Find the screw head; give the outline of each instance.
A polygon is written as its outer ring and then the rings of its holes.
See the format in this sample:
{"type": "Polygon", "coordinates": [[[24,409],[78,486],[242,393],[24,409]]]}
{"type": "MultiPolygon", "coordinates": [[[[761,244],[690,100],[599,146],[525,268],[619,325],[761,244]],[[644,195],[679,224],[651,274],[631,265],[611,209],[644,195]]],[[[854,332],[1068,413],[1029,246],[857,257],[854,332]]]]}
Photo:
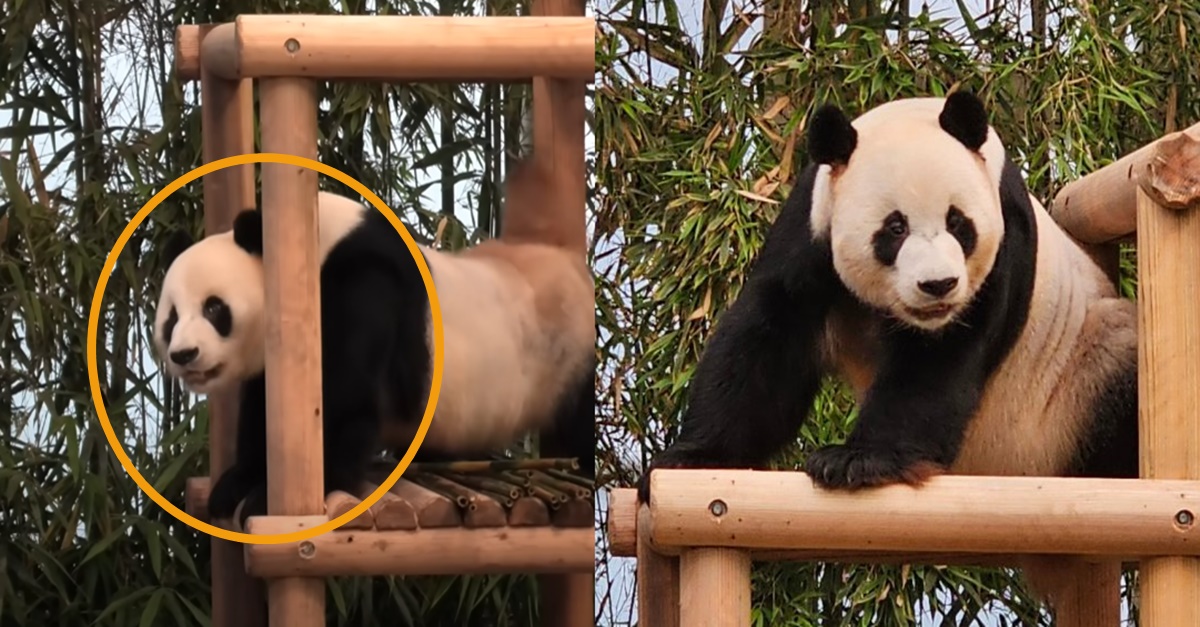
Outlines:
{"type": "Polygon", "coordinates": [[[285,43],[285,49],[290,53],[296,53],[300,48],[300,44],[297,40],[293,38],[289,38],[285,43]]]}
{"type": "Polygon", "coordinates": [[[711,502],[708,508],[711,514],[718,517],[723,516],[728,510],[727,504],[718,499],[711,502]]]}
{"type": "Polygon", "coordinates": [[[1194,524],[1195,520],[1194,514],[1188,510],[1184,509],[1179,511],[1174,515],[1174,520],[1177,525],[1181,527],[1188,528],[1194,524]]]}
{"type": "Polygon", "coordinates": [[[315,545],[310,541],[304,541],[299,546],[298,550],[301,557],[307,559],[314,557],[316,552],[315,545]]]}

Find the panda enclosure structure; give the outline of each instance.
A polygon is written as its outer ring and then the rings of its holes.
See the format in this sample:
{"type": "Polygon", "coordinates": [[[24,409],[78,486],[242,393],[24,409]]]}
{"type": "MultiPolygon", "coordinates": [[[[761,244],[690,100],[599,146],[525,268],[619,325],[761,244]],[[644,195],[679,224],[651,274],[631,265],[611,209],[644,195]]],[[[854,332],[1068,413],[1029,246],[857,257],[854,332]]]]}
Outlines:
{"type": "MultiPolygon", "coordinates": [[[[534,156],[556,178],[547,206],[578,207],[579,237],[564,245],[585,255],[584,99],[586,84],[594,78],[594,23],[577,0],[534,0],[532,17],[242,15],[230,24],[180,25],[176,35],[176,71],[182,81],[201,81],[203,162],[255,151],[254,80],[259,94],[261,150],[317,159],[317,80],[533,82],[534,156]]],[[[592,624],[594,547],[591,485],[553,467],[551,458],[534,470],[479,472],[406,472],[375,506],[337,530],[298,543],[243,544],[212,538],[213,627],[312,627],[325,624],[325,577],[337,575],[404,575],[539,572],[542,613],[548,625],[575,627],[592,624]],[[266,579],[266,603],[258,578],[266,579]]],[[[336,493],[322,497],[320,333],[315,213],[296,209],[316,206],[317,172],[289,165],[262,164],[268,352],[269,516],[248,519],[246,532],[275,534],[297,531],[342,515],[379,486],[367,484],[359,495],[336,493]]],[[[256,206],[254,164],[225,168],[203,177],[206,232],[228,231],[238,211],[256,206]]],[[[217,476],[232,464],[237,401],[234,394],[210,396],[210,473],[217,476]]],[[[204,521],[209,478],[190,478],[186,492],[187,512],[204,521]]],[[[394,469],[390,465],[376,474],[385,477],[394,469]]]]}
{"type": "Polygon", "coordinates": [[[1119,582],[1122,564],[1137,564],[1140,578],[1140,624],[1144,627],[1200,626],[1200,329],[1200,124],[1168,135],[1062,188],[1048,208],[1055,220],[1115,276],[1119,242],[1137,243],[1138,261],[1140,479],[1127,480],[1023,477],[937,476],[919,490],[898,484],[854,493],[819,491],[804,473],[737,470],[657,469],[652,476],[653,502],[638,507],[636,489],[613,489],[608,526],[612,554],[637,558],[638,616],[641,627],[729,627],[750,625],[750,565],[753,560],[777,560],[1013,566],[1021,556],[1035,556],[1059,571],[1070,589],[1056,608],[1056,625],[1074,627],[1103,627],[1120,625],[1119,582]]]}

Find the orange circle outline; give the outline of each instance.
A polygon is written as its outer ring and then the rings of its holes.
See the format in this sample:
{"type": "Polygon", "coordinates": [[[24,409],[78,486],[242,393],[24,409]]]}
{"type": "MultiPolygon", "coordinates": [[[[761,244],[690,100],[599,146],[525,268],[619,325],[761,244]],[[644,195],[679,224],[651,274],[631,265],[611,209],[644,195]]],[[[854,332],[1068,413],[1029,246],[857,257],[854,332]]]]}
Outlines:
{"type": "Polygon", "coordinates": [[[124,230],[108,254],[95,289],[89,315],[86,358],[92,399],[104,432],[118,459],[143,492],[177,519],[195,529],[226,540],[251,544],[278,544],[304,541],[338,528],[364,512],[373,505],[393,486],[410,464],[424,439],[436,407],[442,381],[443,355],[443,330],[440,306],[430,272],[411,235],[386,204],[375,194],[354,178],[335,168],[311,159],[282,153],[248,153],[219,159],[198,167],[178,178],[154,195],[137,213],[124,230]],[[103,295],[117,259],[134,231],[163,200],[183,186],[204,175],[228,167],[254,163],[274,163],[307,168],[332,177],[357,191],[388,219],[407,245],[417,264],[429,297],[434,341],[432,382],[427,407],[412,443],[391,474],[373,493],[347,512],[336,518],[306,530],[274,534],[252,534],[227,530],[199,520],[176,507],[151,486],[134,466],[117,438],[104,405],[99,383],[97,361],[97,332],[103,295]]]}

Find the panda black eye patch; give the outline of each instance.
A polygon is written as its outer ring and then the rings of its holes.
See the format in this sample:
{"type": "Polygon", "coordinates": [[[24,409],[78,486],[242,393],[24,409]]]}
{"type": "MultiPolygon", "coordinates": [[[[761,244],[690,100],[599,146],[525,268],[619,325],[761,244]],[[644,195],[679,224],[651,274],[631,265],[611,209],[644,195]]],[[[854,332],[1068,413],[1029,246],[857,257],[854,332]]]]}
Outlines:
{"type": "Polygon", "coordinates": [[[202,313],[205,318],[222,337],[227,337],[231,334],[232,328],[232,314],[227,304],[220,298],[216,296],[210,296],[204,301],[202,313]]]}
{"type": "Polygon", "coordinates": [[[872,236],[873,251],[876,258],[882,265],[887,266],[893,265],[901,247],[910,232],[906,216],[899,211],[892,211],[883,221],[882,225],[872,236]]]}
{"type": "Polygon", "coordinates": [[[176,308],[173,305],[167,318],[163,323],[162,332],[164,343],[169,344],[173,335],[173,331],[178,321],[178,316],[176,308]]]}
{"type": "Polygon", "coordinates": [[[954,205],[948,209],[946,216],[946,228],[959,242],[965,257],[970,257],[977,244],[977,233],[973,221],[954,205]]]}

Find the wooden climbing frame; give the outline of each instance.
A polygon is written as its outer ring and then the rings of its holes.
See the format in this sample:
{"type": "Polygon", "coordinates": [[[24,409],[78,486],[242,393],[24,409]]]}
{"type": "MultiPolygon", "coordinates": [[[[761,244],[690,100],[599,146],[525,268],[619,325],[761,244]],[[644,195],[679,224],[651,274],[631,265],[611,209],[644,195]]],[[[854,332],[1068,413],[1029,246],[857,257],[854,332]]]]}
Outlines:
{"type": "MultiPolygon", "coordinates": [[[[534,156],[554,178],[547,205],[585,208],[585,155],[583,119],[585,86],[594,76],[595,23],[574,0],[535,0],[532,17],[455,17],[310,15],[244,15],[227,24],[179,26],[176,35],[176,71],[181,81],[201,81],[203,162],[255,152],[253,88],[258,83],[262,150],[317,159],[317,80],[533,82],[534,156]]],[[[298,544],[246,545],[212,538],[213,627],[314,627],[325,624],[325,577],[334,575],[540,573],[541,613],[547,625],[578,627],[592,624],[594,549],[591,490],[571,475],[546,470],[481,473],[419,470],[405,474],[374,507],[339,529],[298,544]],[[265,604],[259,578],[266,580],[265,604]]],[[[320,524],[347,511],[378,486],[395,465],[378,471],[358,495],[336,493],[323,500],[319,307],[316,217],[317,172],[287,164],[262,164],[262,176],[267,322],[268,516],[248,520],[249,533],[285,533],[320,524]]],[[[237,212],[256,207],[254,165],[225,168],[204,177],[205,229],[210,234],[228,230],[237,212]]],[[[236,397],[210,395],[210,473],[220,475],[233,461],[236,397]]],[[[191,478],[187,490],[187,511],[204,520],[208,478],[191,478]]]]}
{"type": "Polygon", "coordinates": [[[1138,261],[1140,479],[938,476],[919,489],[898,485],[850,494],[817,490],[803,472],[658,469],[652,477],[652,504],[639,506],[631,488],[612,491],[608,527],[612,555],[637,557],[638,618],[640,627],[737,627],[750,625],[750,561],[777,560],[1012,566],[1022,556],[1043,556],[1069,588],[1055,611],[1059,627],[1116,627],[1120,622],[1119,581],[1122,564],[1137,563],[1140,576],[1140,624],[1146,627],[1200,625],[1200,459],[1200,124],[1171,134],[1061,189],[1048,209],[1057,222],[1112,271],[1118,243],[1136,238],[1138,261]]]}

